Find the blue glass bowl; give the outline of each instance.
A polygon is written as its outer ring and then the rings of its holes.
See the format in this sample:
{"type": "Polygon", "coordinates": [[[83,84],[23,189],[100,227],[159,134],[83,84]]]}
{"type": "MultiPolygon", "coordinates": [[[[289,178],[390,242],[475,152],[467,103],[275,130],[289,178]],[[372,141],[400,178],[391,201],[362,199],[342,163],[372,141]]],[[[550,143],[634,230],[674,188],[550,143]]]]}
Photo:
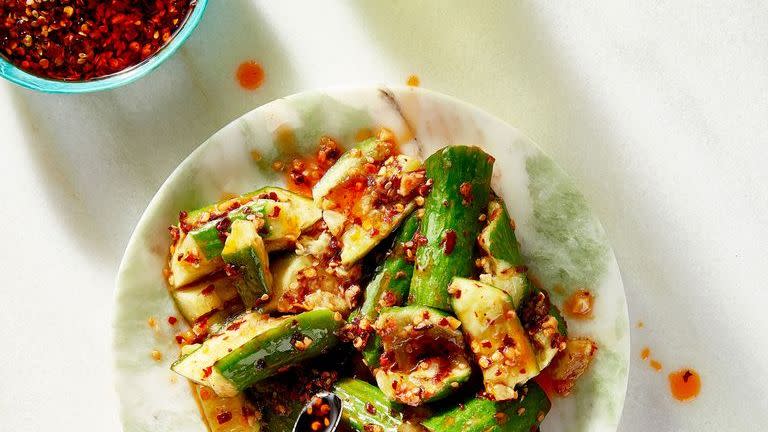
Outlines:
{"type": "Polygon", "coordinates": [[[154,54],[141,62],[114,74],[85,81],[66,81],[47,79],[25,72],[0,56],[0,76],[23,87],[47,93],[85,93],[112,89],[132,82],[151,72],[167,59],[172,56],[179,47],[187,40],[199,23],[209,0],[197,0],[195,5],[179,28],[169,41],[154,54]]]}

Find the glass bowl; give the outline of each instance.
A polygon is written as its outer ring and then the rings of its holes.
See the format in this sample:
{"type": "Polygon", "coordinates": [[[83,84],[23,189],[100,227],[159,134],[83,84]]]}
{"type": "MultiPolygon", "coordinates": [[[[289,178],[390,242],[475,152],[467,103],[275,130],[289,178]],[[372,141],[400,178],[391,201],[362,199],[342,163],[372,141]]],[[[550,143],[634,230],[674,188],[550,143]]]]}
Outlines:
{"type": "Polygon", "coordinates": [[[174,54],[177,49],[187,40],[199,23],[209,0],[197,0],[194,8],[190,11],[185,20],[169,41],[151,56],[137,64],[113,74],[85,81],[66,81],[50,79],[31,74],[19,68],[0,55],[0,76],[23,87],[47,93],[85,93],[112,89],[133,82],[152,71],[174,54]]]}

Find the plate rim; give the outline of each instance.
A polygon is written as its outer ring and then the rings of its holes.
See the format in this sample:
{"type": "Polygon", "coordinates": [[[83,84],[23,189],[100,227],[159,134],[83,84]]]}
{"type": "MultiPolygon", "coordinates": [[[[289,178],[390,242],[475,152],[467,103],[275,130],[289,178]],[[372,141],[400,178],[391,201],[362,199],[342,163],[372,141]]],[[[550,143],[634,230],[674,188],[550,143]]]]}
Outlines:
{"type": "MultiPolygon", "coordinates": [[[[160,201],[165,191],[178,175],[196,160],[214,140],[217,135],[237,124],[240,120],[281,101],[287,101],[319,95],[327,95],[352,94],[358,92],[377,92],[389,95],[407,92],[422,94],[470,111],[512,130],[523,139],[532,145],[554,165],[572,184],[576,185],[574,178],[533,139],[524,132],[505,120],[482,108],[452,95],[421,87],[415,87],[399,84],[363,85],[349,85],[329,86],[305,90],[271,100],[239,115],[218,129],[202,142],[192,151],[174,168],[157,189],[142,212],[131,232],[125,247],[116,273],[110,311],[110,345],[109,354],[112,389],[116,396],[118,421],[122,429],[125,425],[125,408],[122,400],[118,380],[120,370],[116,354],[118,342],[117,327],[117,319],[124,278],[129,252],[137,247],[139,230],[149,223],[150,214],[160,201]]],[[[621,286],[623,315],[627,318],[628,330],[631,329],[626,291],[620,266],[611,242],[601,220],[595,213],[589,200],[583,196],[590,213],[605,235],[610,251],[609,259],[615,261],[617,272],[616,276],[621,286]]],[[[622,421],[632,364],[631,357],[631,330],[627,331],[625,344],[627,356],[624,366],[626,370],[622,382],[623,389],[620,395],[620,412],[617,418],[617,431],[622,421]]],[[[395,101],[395,110],[400,108],[395,101]]]]}

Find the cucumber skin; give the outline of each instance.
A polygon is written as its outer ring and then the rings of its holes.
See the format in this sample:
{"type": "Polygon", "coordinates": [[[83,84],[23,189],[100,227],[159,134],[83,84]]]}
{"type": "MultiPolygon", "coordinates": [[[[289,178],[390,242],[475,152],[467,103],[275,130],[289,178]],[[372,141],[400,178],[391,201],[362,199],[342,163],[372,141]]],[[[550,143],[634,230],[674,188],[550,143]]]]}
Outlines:
{"type": "MultiPolygon", "coordinates": [[[[411,214],[403,223],[397,234],[390,253],[376,271],[376,275],[366,288],[365,300],[359,312],[373,322],[379,314],[377,307],[382,294],[387,291],[392,292],[396,299],[394,305],[401,305],[407,296],[415,266],[405,259],[403,243],[411,241],[420,224],[420,220],[415,214],[411,214]],[[400,272],[404,272],[406,276],[399,278],[395,277],[400,272]]],[[[378,367],[381,350],[381,341],[378,335],[374,334],[369,339],[368,343],[362,352],[365,363],[372,368],[378,367]]]]}
{"type": "Polygon", "coordinates": [[[258,304],[264,294],[271,295],[268,279],[260,256],[255,250],[253,245],[222,257],[225,262],[236,267],[242,273],[242,280],[236,280],[234,283],[242,301],[247,307],[252,307],[258,304]]]}
{"type": "Polygon", "coordinates": [[[344,406],[342,414],[342,420],[353,429],[359,432],[365,432],[365,426],[370,424],[379,426],[387,430],[395,430],[402,422],[402,414],[398,412],[393,415],[393,411],[399,410],[400,406],[388,400],[379,388],[364,381],[353,379],[346,379],[335,383],[334,392],[342,399],[344,406]],[[375,409],[375,414],[370,413],[366,407],[370,403],[375,409]]]}
{"type": "MultiPolygon", "coordinates": [[[[489,233],[488,247],[490,255],[494,258],[505,261],[511,265],[516,267],[525,265],[524,257],[520,251],[516,235],[512,226],[511,219],[504,202],[501,198],[495,197],[489,205],[489,214],[494,200],[500,208],[500,213],[495,221],[495,227],[489,233]]],[[[558,323],[558,329],[562,335],[567,337],[567,324],[559,309],[552,302],[548,313],[557,319],[558,323]]],[[[535,288],[526,275],[525,280],[526,290],[522,297],[523,298],[522,305],[532,295],[537,293],[541,290],[535,288]]]]}
{"type": "Polygon", "coordinates": [[[494,221],[495,227],[489,232],[489,252],[492,257],[505,261],[513,266],[521,266],[525,265],[524,259],[520,251],[518,242],[512,224],[511,219],[503,201],[499,198],[492,200],[493,205],[489,205],[489,210],[497,205],[499,206],[499,215],[494,221]]]}
{"type": "Polygon", "coordinates": [[[281,368],[294,365],[321,354],[338,343],[337,332],[343,322],[335,320],[334,312],[327,309],[317,309],[296,315],[290,319],[254,338],[216,362],[214,366],[222,375],[233,383],[237,389],[241,391],[250,385],[276,374],[281,368]],[[296,349],[290,340],[298,333],[312,339],[311,345],[303,350],[296,349]]]}
{"type": "Polygon", "coordinates": [[[249,203],[233,211],[229,214],[220,219],[213,220],[194,230],[189,233],[193,238],[207,259],[212,259],[221,255],[224,245],[224,241],[220,238],[218,229],[216,227],[222,220],[226,218],[233,222],[237,220],[245,220],[247,215],[242,211],[246,208],[252,209],[253,213],[264,217],[265,209],[264,203],[258,202],[253,203],[249,203]]]}
{"type": "Polygon", "coordinates": [[[473,254],[477,236],[482,228],[479,217],[485,210],[488,204],[494,159],[477,147],[451,146],[438,151],[425,161],[427,179],[433,180],[432,190],[425,201],[421,232],[427,239],[427,244],[419,247],[416,256],[416,265],[410,288],[409,303],[450,310],[450,300],[447,288],[453,276],[467,277],[471,275],[474,267],[473,254]],[[444,235],[449,230],[455,230],[456,240],[452,253],[447,255],[443,251],[442,242],[444,235]],[[459,190],[460,186],[466,182],[472,184],[472,200],[467,206],[462,203],[463,198],[459,190]],[[447,207],[442,204],[447,201],[447,207]]]}
{"type": "Polygon", "coordinates": [[[537,419],[541,413],[546,414],[551,407],[551,403],[543,390],[535,382],[531,382],[526,385],[528,392],[522,400],[503,402],[495,402],[485,399],[472,396],[466,401],[461,408],[453,404],[422,422],[423,426],[432,432],[529,432],[536,429],[540,423],[537,419]],[[506,414],[505,421],[499,422],[494,415],[499,412],[506,414]],[[518,409],[525,408],[523,415],[518,415],[518,409]]]}

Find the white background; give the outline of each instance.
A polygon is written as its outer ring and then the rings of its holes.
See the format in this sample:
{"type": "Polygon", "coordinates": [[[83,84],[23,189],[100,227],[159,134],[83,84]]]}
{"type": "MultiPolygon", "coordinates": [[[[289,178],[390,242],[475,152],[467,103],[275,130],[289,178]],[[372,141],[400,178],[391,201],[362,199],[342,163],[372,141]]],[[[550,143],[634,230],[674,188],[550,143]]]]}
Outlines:
{"type": "Polygon", "coordinates": [[[277,97],[316,87],[370,83],[403,83],[412,72],[421,78],[422,86],[451,94],[480,106],[523,130],[573,176],[606,227],[623,273],[632,323],[632,367],[621,431],[761,430],[768,427],[768,112],[768,3],[652,2],[525,2],[446,1],[324,2],[213,0],[200,27],[181,51],[151,76],[117,91],[83,96],[41,95],[0,82],[0,273],[3,277],[0,306],[0,431],[119,430],[111,375],[110,340],[114,280],[123,249],[144,207],[171,170],[213,132],[248,110],[277,97]],[[702,396],[691,404],[678,404],[669,397],[666,374],[682,365],[696,368],[704,378],[702,396]],[[268,76],[264,87],[254,93],[239,90],[232,75],[238,63],[250,57],[263,63],[268,76]],[[646,345],[665,369],[659,374],[638,358],[646,345]]]}

